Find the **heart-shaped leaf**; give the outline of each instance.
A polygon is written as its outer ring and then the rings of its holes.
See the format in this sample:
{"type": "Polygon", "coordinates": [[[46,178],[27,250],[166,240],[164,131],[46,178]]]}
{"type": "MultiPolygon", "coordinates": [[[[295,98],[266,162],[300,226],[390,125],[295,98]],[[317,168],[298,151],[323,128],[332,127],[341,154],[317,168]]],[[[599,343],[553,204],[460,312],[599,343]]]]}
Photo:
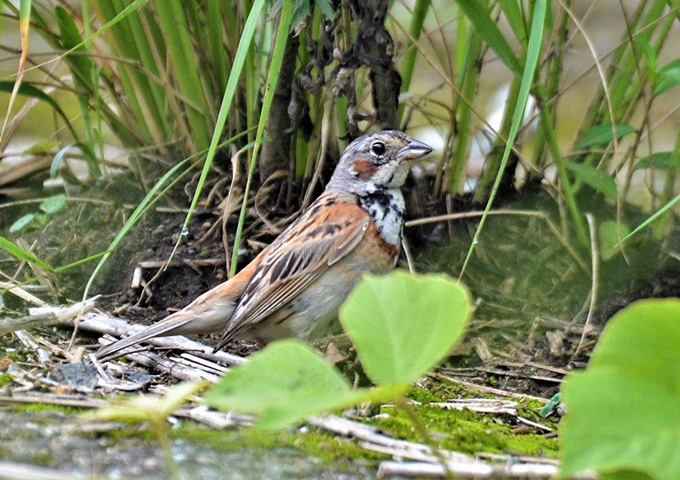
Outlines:
{"type": "Polygon", "coordinates": [[[563,399],[567,406],[568,414],[562,426],[563,463],[561,473],[565,478],[590,469],[616,479],[625,472],[627,478],[638,478],[643,475],[662,480],[680,480],[680,457],[677,453],[680,442],[680,327],[680,300],[645,300],[628,307],[611,319],[602,335],[586,372],[569,377],[563,388],[563,399]]]}
{"type": "Polygon", "coordinates": [[[377,385],[390,385],[409,384],[417,380],[431,369],[449,352],[461,335],[469,315],[469,294],[465,289],[447,277],[440,275],[413,276],[403,271],[397,271],[382,277],[368,275],[357,285],[340,310],[340,319],[344,329],[353,342],[367,374],[377,385]]]}
{"type": "Polygon", "coordinates": [[[205,396],[206,403],[216,408],[254,414],[260,416],[259,427],[269,429],[281,428],[314,414],[347,406],[362,400],[367,395],[365,391],[352,392],[349,385],[343,377],[307,346],[296,340],[283,340],[274,343],[249,358],[250,362],[231,369],[205,396]]]}

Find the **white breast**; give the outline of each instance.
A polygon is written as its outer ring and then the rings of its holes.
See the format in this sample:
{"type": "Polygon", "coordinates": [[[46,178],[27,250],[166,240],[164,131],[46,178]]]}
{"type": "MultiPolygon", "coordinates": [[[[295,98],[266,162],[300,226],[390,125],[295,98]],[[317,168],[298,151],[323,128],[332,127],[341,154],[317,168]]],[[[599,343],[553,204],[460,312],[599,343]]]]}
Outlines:
{"type": "Polygon", "coordinates": [[[395,246],[400,246],[404,220],[405,202],[402,194],[399,189],[390,189],[382,192],[370,194],[360,198],[360,206],[366,210],[371,216],[381,234],[385,241],[395,246]]]}

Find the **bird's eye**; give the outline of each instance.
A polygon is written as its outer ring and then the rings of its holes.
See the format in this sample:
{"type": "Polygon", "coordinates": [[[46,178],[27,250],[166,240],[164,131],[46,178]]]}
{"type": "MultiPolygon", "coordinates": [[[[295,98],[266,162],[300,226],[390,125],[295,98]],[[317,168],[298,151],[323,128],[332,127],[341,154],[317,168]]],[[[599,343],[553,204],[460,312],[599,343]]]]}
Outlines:
{"type": "Polygon", "coordinates": [[[377,142],[372,145],[371,149],[374,154],[378,156],[380,156],[384,154],[386,150],[385,144],[381,142],[377,142]]]}

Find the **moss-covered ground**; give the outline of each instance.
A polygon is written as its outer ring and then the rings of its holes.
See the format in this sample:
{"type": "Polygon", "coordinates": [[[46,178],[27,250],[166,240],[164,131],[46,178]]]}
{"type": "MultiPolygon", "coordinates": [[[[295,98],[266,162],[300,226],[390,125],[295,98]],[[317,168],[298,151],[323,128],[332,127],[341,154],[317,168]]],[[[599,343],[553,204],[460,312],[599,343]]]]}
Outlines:
{"type": "MultiPolygon", "coordinates": [[[[514,433],[513,416],[476,413],[469,411],[448,410],[426,404],[461,398],[496,398],[452,383],[435,382],[425,388],[413,387],[408,395],[410,399],[420,403],[415,408],[426,424],[430,432],[442,448],[473,454],[477,452],[554,457],[558,454],[558,441],[553,438],[547,438],[539,433],[514,433]]],[[[171,430],[170,437],[207,445],[218,450],[232,451],[246,448],[257,449],[292,448],[329,462],[335,462],[340,459],[376,461],[389,457],[363,449],[355,441],[312,428],[269,432],[253,428],[236,431],[216,431],[188,421],[171,430]]],[[[379,414],[363,420],[396,438],[417,442],[422,442],[405,412],[390,406],[382,406],[379,414]]],[[[555,423],[537,416],[542,404],[529,400],[520,400],[518,413],[523,417],[556,429],[555,423]]],[[[124,437],[140,435],[152,441],[156,438],[151,430],[140,431],[136,426],[112,431],[106,434],[114,441],[124,437]]]]}

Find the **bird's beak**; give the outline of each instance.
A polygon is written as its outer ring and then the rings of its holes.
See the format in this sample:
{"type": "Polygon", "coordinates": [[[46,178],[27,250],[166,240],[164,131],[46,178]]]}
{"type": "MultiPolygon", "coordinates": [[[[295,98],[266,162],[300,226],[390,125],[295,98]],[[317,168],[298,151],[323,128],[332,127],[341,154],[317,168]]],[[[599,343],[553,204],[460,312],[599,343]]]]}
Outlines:
{"type": "Polygon", "coordinates": [[[400,161],[409,161],[416,160],[432,152],[434,149],[428,145],[419,141],[413,139],[409,139],[409,142],[397,152],[397,159],[400,161]]]}

